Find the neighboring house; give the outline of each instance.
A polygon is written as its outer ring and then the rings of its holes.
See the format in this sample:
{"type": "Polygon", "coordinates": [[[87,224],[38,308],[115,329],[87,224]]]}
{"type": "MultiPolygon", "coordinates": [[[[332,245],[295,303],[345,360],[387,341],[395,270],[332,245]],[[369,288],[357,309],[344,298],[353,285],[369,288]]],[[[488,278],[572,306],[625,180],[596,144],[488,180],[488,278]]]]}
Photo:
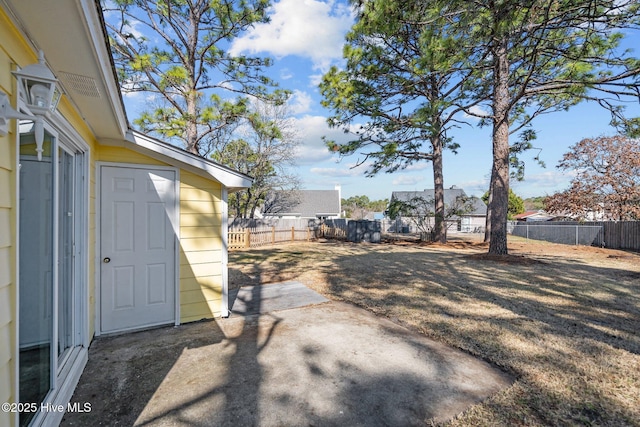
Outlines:
{"type": "MultiPolygon", "coordinates": [[[[447,229],[454,231],[473,232],[481,230],[485,227],[487,209],[485,203],[480,199],[474,196],[468,197],[463,189],[453,186],[448,189],[444,189],[444,198],[446,217],[447,229]],[[459,214],[451,213],[458,210],[459,214]]],[[[400,223],[394,226],[389,230],[399,232],[401,226],[406,231],[416,232],[424,230],[419,230],[417,217],[430,217],[429,224],[434,225],[433,217],[435,209],[434,198],[435,193],[433,189],[426,189],[423,191],[396,191],[391,194],[390,204],[395,201],[410,202],[420,200],[425,202],[418,203],[417,212],[411,213],[401,218],[400,223]]]]}
{"type": "Polygon", "coordinates": [[[366,216],[363,219],[371,221],[381,221],[385,219],[385,213],[383,212],[368,212],[366,216]]]}
{"type": "MultiPolygon", "coordinates": [[[[264,218],[301,219],[336,219],[340,218],[341,212],[341,193],[340,186],[337,184],[335,190],[298,190],[294,192],[294,197],[290,197],[291,202],[277,205],[277,208],[262,213],[264,218]]],[[[278,200],[278,191],[274,197],[278,200]]]]}
{"type": "Polygon", "coordinates": [[[581,213],[575,214],[577,213],[558,212],[553,217],[552,221],[615,221],[619,219],[619,216],[615,215],[610,209],[605,209],[604,204],[600,203],[598,209],[583,209],[581,213]]]}
{"type": "Polygon", "coordinates": [[[542,210],[536,211],[527,211],[523,213],[513,216],[516,221],[530,222],[533,221],[551,221],[556,217],[553,215],[551,215],[542,210]]]}
{"type": "MultiPolygon", "coordinates": [[[[131,130],[124,110],[97,0],[6,0],[0,3],[0,96],[5,101],[0,108],[0,401],[31,403],[37,409],[51,405],[67,405],[87,361],[89,345],[94,336],[227,315],[227,194],[251,186],[250,177],[131,130]],[[32,119],[7,119],[9,107],[29,114],[25,92],[20,90],[12,73],[37,62],[36,50],[42,50],[48,65],[64,91],[56,110],[45,117],[41,156],[36,155],[37,122],[32,119]]],[[[64,412],[39,410],[35,412],[0,411],[0,427],[23,425],[57,426],[64,412]]]]}

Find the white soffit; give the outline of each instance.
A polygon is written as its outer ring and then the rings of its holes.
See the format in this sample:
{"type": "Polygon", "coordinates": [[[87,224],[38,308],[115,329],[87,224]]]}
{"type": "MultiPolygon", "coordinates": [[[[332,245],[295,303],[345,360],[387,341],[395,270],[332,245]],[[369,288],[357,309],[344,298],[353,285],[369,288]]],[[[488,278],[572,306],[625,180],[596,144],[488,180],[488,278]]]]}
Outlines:
{"type": "Polygon", "coordinates": [[[105,37],[100,12],[95,0],[57,0],[53,1],[33,0],[0,0],[5,4],[18,22],[16,23],[25,36],[36,48],[44,51],[46,61],[64,88],[65,94],[77,108],[80,114],[98,138],[123,138],[128,128],[128,123],[121,99],[118,85],[112,67],[110,53],[105,37]]]}

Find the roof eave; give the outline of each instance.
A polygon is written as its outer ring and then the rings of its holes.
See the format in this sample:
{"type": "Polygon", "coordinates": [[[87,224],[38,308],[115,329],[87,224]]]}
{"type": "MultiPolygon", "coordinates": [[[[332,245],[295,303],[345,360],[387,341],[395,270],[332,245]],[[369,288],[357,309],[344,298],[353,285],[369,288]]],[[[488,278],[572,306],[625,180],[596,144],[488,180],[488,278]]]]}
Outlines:
{"type": "MultiPolygon", "coordinates": [[[[61,104],[68,102],[79,114],[97,138],[122,138],[129,127],[115,74],[98,0],[57,0],[53,2],[44,2],[40,0],[2,0],[0,4],[10,17],[21,35],[32,49],[34,58],[38,50],[43,50],[47,65],[57,78],[65,99],[61,104]]],[[[27,66],[31,61],[22,56],[17,66],[27,66]]]]}
{"type": "Polygon", "coordinates": [[[203,177],[214,180],[221,183],[230,193],[242,190],[251,187],[253,182],[253,178],[214,162],[192,154],[166,143],[157,140],[149,136],[136,131],[129,130],[123,140],[100,140],[101,145],[118,146],[122,146],[169,164],[180,167],[203,177]]]}

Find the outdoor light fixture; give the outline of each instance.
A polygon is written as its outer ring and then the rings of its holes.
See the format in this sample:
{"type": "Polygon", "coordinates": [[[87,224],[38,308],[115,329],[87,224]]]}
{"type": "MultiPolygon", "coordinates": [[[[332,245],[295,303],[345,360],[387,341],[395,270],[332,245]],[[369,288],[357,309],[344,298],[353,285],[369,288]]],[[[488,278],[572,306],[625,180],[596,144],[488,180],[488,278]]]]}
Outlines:
{"type": "Polygon", "coordinates": [[[8,97],[5,93],[0,92],[0,137],[8,134],[8,120],[12,119],[29,120],[34,120],[34,132],[38,161],[42,160],[44,133],[44,124],[43,117],[54,111],[60,98],[61,94],[57,85],[57,80],[51,70],[46,66],[43,52],[40,50],[38,63],[27,66],[13,73],[18,81],[18,92],[20,96],[26,103],[26,107],[31,114],[20,113],[11,107],[8,97]]]}

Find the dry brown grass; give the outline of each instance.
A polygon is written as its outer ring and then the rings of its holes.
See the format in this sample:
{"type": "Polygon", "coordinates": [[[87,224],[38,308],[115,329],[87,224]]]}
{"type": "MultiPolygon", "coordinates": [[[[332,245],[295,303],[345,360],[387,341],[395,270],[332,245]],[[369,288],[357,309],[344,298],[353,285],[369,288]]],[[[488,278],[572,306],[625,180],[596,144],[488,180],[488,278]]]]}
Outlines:
{"type": "Polygon", "coordinates": [[[454,241],[447,245],[423,245],[406,242],[372,245],[328,242],[296,244],[232,253],[230,257],[231,279],[236,285],[296,279],[332,299],[350,302],[482,358],[516,376],[515,384],[480,405],[476,405],[449,422],[452,426],[501,425],[640,425],[640,254],[602,249],[516,241],[510,242],[509,257],[489,258],[483,255],[487,248],[479,242],[454,241]]]}

